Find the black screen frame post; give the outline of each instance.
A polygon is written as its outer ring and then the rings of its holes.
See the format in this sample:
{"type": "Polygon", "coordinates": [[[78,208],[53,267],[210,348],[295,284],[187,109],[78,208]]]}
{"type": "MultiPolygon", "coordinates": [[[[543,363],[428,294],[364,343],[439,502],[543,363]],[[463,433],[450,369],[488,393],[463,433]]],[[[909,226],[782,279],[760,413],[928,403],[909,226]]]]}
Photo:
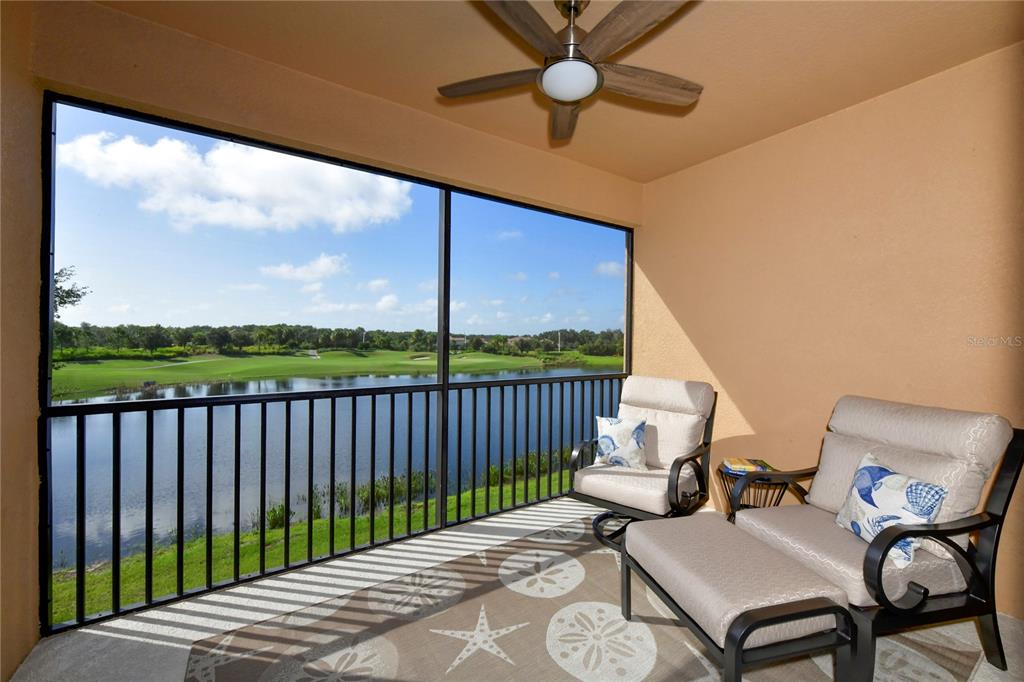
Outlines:
{"type": "Polygon", "coordinates": [[[438,379],[441,386],[436,413],[437,426],[435,433],[438,454],[437,465],[437,481],[435,518],[439,527],[447,527],[448,449],[449,387],[450,383],[449,369],[450,333],[451,208],[451,191],[441,190],[439,200],[438,249],[437,363],[438,379]]]}

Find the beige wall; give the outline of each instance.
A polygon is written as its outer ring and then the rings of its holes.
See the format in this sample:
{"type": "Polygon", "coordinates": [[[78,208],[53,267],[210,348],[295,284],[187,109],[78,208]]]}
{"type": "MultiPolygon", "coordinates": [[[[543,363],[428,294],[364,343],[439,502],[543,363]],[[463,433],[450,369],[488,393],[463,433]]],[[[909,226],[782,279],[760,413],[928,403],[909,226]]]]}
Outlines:
{"type": "MultiPolygon", "coordinates": [[[[788,468],[815,464],[825,423],[837,398],[846,393],[1004,414],[1017,426],[1024,426],[1024,348],[970,346],[968,336],[1024,336],[1024,44],[1018,44],[644,186],[644,222],[636,243],[635,372],[710,380],[721,392],[714,456],[757,456],[788,468]]],[[[1018,491],[1005,528],[998,566],[1000,609],[1024,617],[1024,494],[1018,491]]]]}
{"type": "Polygon", "coordinates": [[[0,679],[7,679],[37,638],[37,525],[38,517],[36,441],[40,208],[40,127],[43,87],[319,152],[621,224],[638,223],[642,188],[638,183],[289,70],[94,4],[2,4],[2,233],[2,385],[0,409],[2,420],[0,549],[2,640],[0,679]]]}

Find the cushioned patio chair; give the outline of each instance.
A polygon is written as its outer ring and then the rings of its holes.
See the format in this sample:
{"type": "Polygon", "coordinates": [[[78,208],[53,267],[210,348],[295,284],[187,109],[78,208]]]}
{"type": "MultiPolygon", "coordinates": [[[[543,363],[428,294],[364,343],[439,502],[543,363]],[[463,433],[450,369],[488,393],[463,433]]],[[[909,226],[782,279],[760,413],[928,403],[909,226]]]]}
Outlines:
{"type": "Polygon", "coordinates": [[[707,502],[710,449],[717,395],[708,383],[637,376],[630,376],[623,382],[617,416],[623,419],[646,420],[645,448],[647,471],[594,463],[596,440],[585,441],[575,447],[570,462],[573,478],[570,496],[609,510],[594,519],[595,537],[605,544],[614,547],[626,524],[609,533],[603,528],[611,520],[626,522],[637,519],[651,519],[690,515],[707,502]]]}
{"type": "Polygon", "coordinates": [[[782,480],[803,504],[739,511],[730,516],[736,525],[844,590],[856,631],[855,662],[857,680],[872,679],[876,637],[912,628],[963,619],[975,619],[986,658],[995,667],[1006,670],[1006,661],[998,628],[995,599],[995,559],[1001,527],[1024,460],[1024,433],[999,416],[912,405],[850,396],[840,398],[828,424],[817,467],[794,472],[758,472],[740,478],[731,494],[732,509],[738,509],[743,489],[756,479],[782,480]],[[868,543],[835,522],[849,493],[863,456],[870,453],[885,468],[947,489],[934,524],[888,526],[868,543]],[[900,569],[889,556],[890,549],[906,537],[923,539],[910,564],[900,569]],[[976,512],[989,476],[999,467],[982,513],[976,512]],[[798,482],[813,477],[809,492],[798,482]]]}

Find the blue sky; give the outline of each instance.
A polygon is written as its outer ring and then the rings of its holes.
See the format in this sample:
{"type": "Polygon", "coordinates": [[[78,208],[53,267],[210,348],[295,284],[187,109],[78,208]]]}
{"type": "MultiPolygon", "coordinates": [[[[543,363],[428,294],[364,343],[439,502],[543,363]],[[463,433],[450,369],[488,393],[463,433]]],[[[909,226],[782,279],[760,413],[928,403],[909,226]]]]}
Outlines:
{"type": "MultiPolygon", "coordinates": [[[[78,307],[61,312],[66,324],[211,324],[280,323],[404,330],[436,328],[438,190],[427,187],[63,105],[58,106],[55,233],[56,267],[75,265],[78,281],[92,291],[78,307]]],[[[623,327],[625,239],[621,231],[456,193],[452,201],[452,330],[459,333],[532,333],[561,327],[599,330],[623,327]]]]}

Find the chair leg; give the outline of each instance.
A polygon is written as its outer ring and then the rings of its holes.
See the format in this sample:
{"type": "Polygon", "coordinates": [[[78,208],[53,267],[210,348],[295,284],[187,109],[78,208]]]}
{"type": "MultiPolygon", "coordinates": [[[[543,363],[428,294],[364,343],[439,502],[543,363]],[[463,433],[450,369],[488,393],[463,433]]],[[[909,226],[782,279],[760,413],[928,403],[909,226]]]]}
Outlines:
{"type": "Polygon", "coordinates": [[[851,643],[837,648],[835,652],[833,678],[835,682],[852,682],[854,670],[853,652],[852,651],[854,645],[852,641],[851,643]]]}
{"type": "Polygon", "coordinates": [[[736,648],[731,647],[727,641],[724,658],[723,682],[741,682],[742,678],[742,651],[736,648]]]}
{"type": "Polygon", "coordinates": [[[977,618],[977,627],[979,636],[986,658],[990,664],[1001,670],[1008,670],[999,629],[996,613],[991,613],[977,618]]]}
{"type": "Polygon", "coordinates": [[[621,575],[621,609],[623,618],[628,621],[631,619],[631,569],[623,556],[620,573],[621,575]]]}
{"type": "Polygon", "coordinates": [[[875,635],[870,621],[865,619],[859,619],[854,616],[854,622],[856,629],[854,644],[854,658],[852,668],[852,679],[858,682],[869,682],[873,681],[875,663],[876,649],[875,635]]]}

